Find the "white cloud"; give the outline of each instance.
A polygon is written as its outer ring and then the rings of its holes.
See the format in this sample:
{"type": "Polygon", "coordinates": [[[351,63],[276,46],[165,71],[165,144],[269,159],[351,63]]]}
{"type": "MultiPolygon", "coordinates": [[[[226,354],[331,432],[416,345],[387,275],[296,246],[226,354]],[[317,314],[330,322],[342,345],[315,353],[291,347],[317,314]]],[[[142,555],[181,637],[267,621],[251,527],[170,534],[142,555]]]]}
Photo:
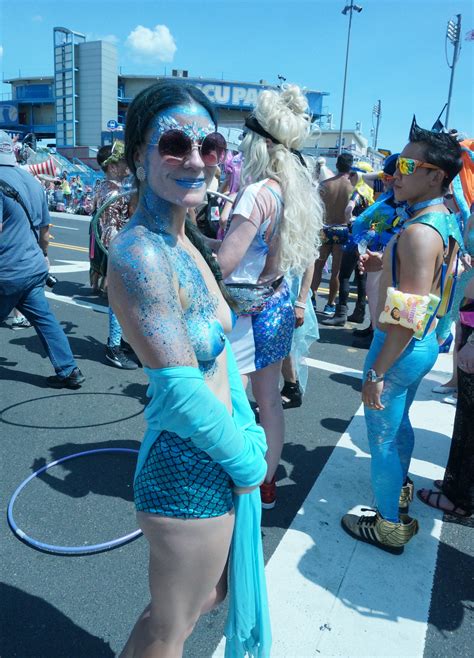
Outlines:
{"type": "Polygon", "coordinates": [[[119,42],[119,38],[115,35],[113,34],[101,35],[94,33],[87,33],[86,38],[87,36],[87,41],[103,41],[111,43],[117,45],[119,42]]]}
{"type": "Polygon", "coordinates": [[[4,46],[0,45],[0,57],[3,57],[3,47],[4,46]]]}
{"type": "Polygon", "coordinates": [[[43,22],[43,17],[40,15],[36,15],[32,17],[32,21],[35,22],[43,22]]]}
{"type": "Polygon", "coordinates": [[[177,49],[174,38],[169,29],[166,25],[157,25],[152,29],[139,25],[127,36],[127,45],[137,54],[141,56],[152,57],[164,62],[171,62],[177,49]]]}

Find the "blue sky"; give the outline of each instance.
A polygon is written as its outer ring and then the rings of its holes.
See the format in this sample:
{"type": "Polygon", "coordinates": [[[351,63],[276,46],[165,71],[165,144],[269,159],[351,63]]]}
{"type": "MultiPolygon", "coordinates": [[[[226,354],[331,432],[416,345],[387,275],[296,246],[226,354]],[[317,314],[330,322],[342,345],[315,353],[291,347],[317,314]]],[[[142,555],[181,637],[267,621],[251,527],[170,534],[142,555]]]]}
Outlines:
{"type": "MultiPolygon", "coordinates": [[[[3,79],[19,75],[52,75],[52,28],[61,25],[86,34],[89,40],[106,37],[116,43],[123,74],[161,74],[174,68],[189,70],[189,75],[250,82],[266,81],[276,84],[278,74],[309,89],[330,92],[324,104],[334,117],[334,128],[339,126],[348,20],[341,12],[346,0],[63,0],[1,1],[0,65],[3,79]]],[[[363,132],[368,138],[372,124],[372,109],[378,98],[383,102],[378,146],[395,150],[401,148],[406,140],[412,114],[416,113],[419,124],[430,128],[447,99],[450,72],[445,59],[445,34],[447,21],[458,13],[462,13],[462,49],[455,76],[450,124],[472,136],[474,132],[473,83],[474,41],[464,41],[465,34],[474,28],[473,3],[469,0],[357,0],[364,10],[353,18],[344,126],[352,127],[360,120],[363,132]]],[[[9,86],[1,85],[1,93],[9,91],[9,86]]]]}

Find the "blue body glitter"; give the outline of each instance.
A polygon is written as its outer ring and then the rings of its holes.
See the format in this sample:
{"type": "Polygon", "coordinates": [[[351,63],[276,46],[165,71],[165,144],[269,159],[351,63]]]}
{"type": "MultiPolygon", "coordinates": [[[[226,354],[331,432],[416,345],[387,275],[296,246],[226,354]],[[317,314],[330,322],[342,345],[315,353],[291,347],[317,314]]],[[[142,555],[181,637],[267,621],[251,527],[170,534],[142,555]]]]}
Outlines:
{"type": "Polygon", "coordinates": [[[192,255],[193,247],[185,242],[182,227],[188,194],[194,203],[199,197],[198,188],[206,189],[206,181],[214,176],[214,168],[205,166],[197,160],[190,161],[189,165],[171,168],[161,162],[156,146],[162,133],[170,128],[184,130],[194,140],[201,139],[214,130],[209,114],[203,107],[192,104],[188,106],[175,106],[157,115],[151,125],[150,134],[139,155],[145,171],[145,180],[141,182],[139,206],[128,224],[111,244],[109,265],[112,283],[118,280],[123,289],[118,291],[112,290],[112,303],[126,324],[133,312],[132,328],[139,326],[147,341],[147,349],[155,353],[162,367],[177,365],[197,365],[208,378],[217,371],[216,359],[225,347],[224,329],[217,318],[218,297],[209,292],[204,278],[192,255]],[[178,187],[183,188],[173,203],[178,187]]]}

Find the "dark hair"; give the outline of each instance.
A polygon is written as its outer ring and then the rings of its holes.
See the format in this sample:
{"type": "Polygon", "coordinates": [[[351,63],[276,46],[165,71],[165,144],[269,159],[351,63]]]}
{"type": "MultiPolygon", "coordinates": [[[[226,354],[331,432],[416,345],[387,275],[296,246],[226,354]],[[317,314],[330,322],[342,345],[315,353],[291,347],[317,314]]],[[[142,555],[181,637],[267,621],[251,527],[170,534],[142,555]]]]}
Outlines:
{"type": "MultiPolygon", "coordinates": [[[[172,106],[189,104],[194,102],[202,106],[209,114],[217,129],[217,117],[213,106],[206,96],[196,87],[190,84],[167,81],[161,81],[140,92],[131,103],[127,112],[125,134],[125,157],[128,167],[135,177],[137,189],[140,185],[136,177],[135,155],[137,148],[143,144],[148,129],[153,118],[159,113],[172,106]]],[[[223,280],[222,273],[216,258],[205,243],[198,229],[187,219],[185,223],[185,233],[193,245],[200,251],[218,284],[224,298],[231,308],[235,308],[235,304],[229,294],[223,280]]]]}
{"type": "Polygon", "coordinates": [[[217,120],[215,111],[212,104],[204,94],[196,87],[190,84],[167,81],[161,81],[143,90],[134,98],[127,111],[125,134],[125,158],[130,171],[135,175],[136,171],[135,160],[136,149],[143,144],[146,133],[153,118],[159,113],[172,106],[189,104],[193,101],[202,106],[209,114],[215,126],[217,127],[217,120]]]}
{"type": "Polygon", "coordinates": [[[214,277],[227,304],[235,311],[237,308],[236,303],[230,294],[224,282],[221,270],[217,259],[205,242],[201,233],[198,228],[194,225],[190,219],[186,218],[185,227],[185,231],[186,235],[190,241],[198,250],[204,258],[210,269],[214,277]]]}
{"type": "Polygon", "coordinates": [[[343,153],[338,156],[336,163],[336,167],[339,173],[349,173],[350,170],[353,164],[354,158],[350,153],[343,153]]]}
{"type": "Polygon", "coordinates": [[[446,175],[443,181],[442,188],[443,192],[447,190],[451,182],[454,178],[462,169],[462,151],[459,143],[453,136],[442,132],[438,133],[423,129],[417,125],[415,117],[414,117],[410,131],[409,138],[410,143],[421,143],[423,147],[425,161],[438,167],[444,171],[446,175]]]}
{"type": "Polygon", "coordinates": [[[107,167],[104,167],[103,164],[110,156],[112,152],[112,146],[110,145],[106,145],[101,147],[98,151],[96,158],[98,164],[103,171],[106,171],[107,167]]]}

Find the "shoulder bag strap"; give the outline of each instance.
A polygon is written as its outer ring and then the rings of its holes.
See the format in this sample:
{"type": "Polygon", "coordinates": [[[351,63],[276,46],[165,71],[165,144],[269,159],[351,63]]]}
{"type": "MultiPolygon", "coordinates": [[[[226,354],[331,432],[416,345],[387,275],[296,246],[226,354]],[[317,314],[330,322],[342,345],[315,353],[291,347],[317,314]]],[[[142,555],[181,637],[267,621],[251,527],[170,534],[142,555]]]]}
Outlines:
{"type": "Polygon", "coordinates": [[[30,215],[29,211],[26,206],[21,196],[18,191],[1,178],[0,181],[0,191],[6,196],[13,199],[15,201],[21,206],[29,222],[31,229],[38,244],[39,244],[39,238],[30,215]]]}
{"type": "MultiPolygon", "coordinates": [[[[429,321],[426,325],[426,327],[421,340],[426,336],[429,327],[430,327],[434,317],[435,317],[441,304],[445,284],[445,280],[447,268],[447,264],[443,258],[440,282],[440,294],[439,296],[440,300],[436,308],[432,314],[429,321]]],[[[398,284],[397,280],[396,269],[396,256],[398,240],[399,234],[396,239],[393,246],[392,251],[392,286],[396,289],[398,284]]]]}

